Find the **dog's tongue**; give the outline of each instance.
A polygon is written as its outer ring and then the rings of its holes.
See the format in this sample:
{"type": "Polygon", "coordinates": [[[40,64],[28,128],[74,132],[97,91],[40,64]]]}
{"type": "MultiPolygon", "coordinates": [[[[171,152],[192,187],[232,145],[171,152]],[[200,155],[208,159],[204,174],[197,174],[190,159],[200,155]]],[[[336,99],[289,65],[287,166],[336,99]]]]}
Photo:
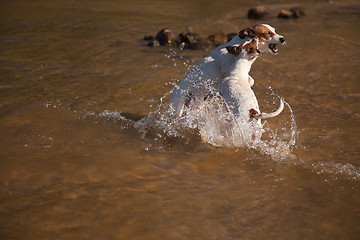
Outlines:
{"type": "Polygon", "coordinates": [[[276,48],[276,44],[269,44],[269,48],[271,49],[273,53],[277,53],[278,51],[277,46],[276,48]]]}

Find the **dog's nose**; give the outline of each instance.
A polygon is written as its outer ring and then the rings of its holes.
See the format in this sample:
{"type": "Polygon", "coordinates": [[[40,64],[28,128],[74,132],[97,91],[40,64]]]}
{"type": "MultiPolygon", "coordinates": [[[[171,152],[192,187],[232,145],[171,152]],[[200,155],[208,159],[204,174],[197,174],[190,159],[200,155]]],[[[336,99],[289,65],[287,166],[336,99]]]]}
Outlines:
{"type": "Polygon", "coordinates": [[[279,39],[281,43],[284,43],[285,42],[285,38],[283,37],[282,37],[279,39]]]}

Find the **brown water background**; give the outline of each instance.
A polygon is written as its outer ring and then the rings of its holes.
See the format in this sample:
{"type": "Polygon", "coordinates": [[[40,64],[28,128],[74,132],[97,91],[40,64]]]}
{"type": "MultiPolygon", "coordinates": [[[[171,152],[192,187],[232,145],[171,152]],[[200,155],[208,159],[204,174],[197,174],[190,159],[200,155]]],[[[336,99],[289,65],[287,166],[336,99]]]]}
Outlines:
{"type": "MultiPolygon", "coordinates": [[[[3,0],[0,10],[0,239],[360,239],[360,72],[360,4],[356,1],[203,1],[199,0],[165,1],[65,1],[35,1],[3,0]],[[235,32],[260,22],[271,24],[286,38],[287,43],[277,56],[263,55],[253,66],[251,74],[255,80],[254,90],[264,111],[273,109],[273,92],[284,97],[292,108],[297,128],[297,142],[291,149],[291,157],[276,158],[253,149],[217,147],[202,142],[195,130],[179,137],[166,137],[161,130],[144,136],[121,116],[132,116],[133,119],[157,110],[162,98],[164,103],[168,102],[173,84],[180,81],[189,68],[210,52],[199,50],[194,51],[168,47],[150,48],[141,40],[144,35],[154,35],[165,26],[179,33],[189,26],[203,37],[218,31],[235,32]],[[278,11],[294,6],[303,7],[307,15],[298,19],[276,19],[278,11]],[[263,21],[246,19],[247,9],[263,4],[270,13],[263,21]]],[[[287,107],[278,118],[267,123],[278,135],[288,137],[281,127],[290,125],[291,112],[287,107]]]]}

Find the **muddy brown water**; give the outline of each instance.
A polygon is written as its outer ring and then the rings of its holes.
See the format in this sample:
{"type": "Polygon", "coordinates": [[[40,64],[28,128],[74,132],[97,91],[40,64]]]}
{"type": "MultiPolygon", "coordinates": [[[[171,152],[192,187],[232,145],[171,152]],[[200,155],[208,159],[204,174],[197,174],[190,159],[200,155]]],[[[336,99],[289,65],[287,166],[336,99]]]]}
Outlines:
{"type": "MultiPolygon", "coordinates": [[[[355,1],[259,1],[255,3],[246,1],[109,1],[32,1],[4,0],[0,8],[0,234],[1,239],[296,239],[360,239],[360,83],[360,4],[355,1]],[[255,80],[254,89],[262,109],[269,111],[274,108],[274,94],[282,95],[291,107],[296,123],[296,143],[288,148],[292,153],[284,157],[275,157],[255,149],[215,147],[202,141],[196,131],[192,129],[177,137],[168,136],[160,129],[147,133],[139,132],[128,119],[135,120],[157,110],[160,105],[169,102],[171,89],[195,63],[211,52],[183,50],[173,47],[150,48],[141,40],[144,35],[155,35],[162,27],[169,27],[180,33],[188,26],[204,37],[218,31],[235,32],[260,22],[269,23],[286,37],[287,43],[276,56],[264,55],[253,65],[251,73],[255,80]],[[276,19],[279,10],[302,6],[307,15],[298,19],[276,19]],[[257,5],[264,5],[270,13],[263,21],[245,19],[247,10],[257,5]]],[[[285,128],[290,125],[291,111],[287,107],[277,119],[269,120],[268,125],[280,137],[288,138],[285,128]]]]}

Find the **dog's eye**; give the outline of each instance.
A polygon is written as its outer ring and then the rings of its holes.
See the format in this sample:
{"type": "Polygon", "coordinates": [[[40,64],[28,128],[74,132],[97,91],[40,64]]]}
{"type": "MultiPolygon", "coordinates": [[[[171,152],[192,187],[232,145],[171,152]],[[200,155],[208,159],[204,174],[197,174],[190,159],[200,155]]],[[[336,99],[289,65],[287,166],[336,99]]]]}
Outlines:
{"type": "Polygon", "coordinates": [[[263,33],[262,36],[263,38],[268,39],[272,37],[272,34],[270,33],[263,33]]]}

